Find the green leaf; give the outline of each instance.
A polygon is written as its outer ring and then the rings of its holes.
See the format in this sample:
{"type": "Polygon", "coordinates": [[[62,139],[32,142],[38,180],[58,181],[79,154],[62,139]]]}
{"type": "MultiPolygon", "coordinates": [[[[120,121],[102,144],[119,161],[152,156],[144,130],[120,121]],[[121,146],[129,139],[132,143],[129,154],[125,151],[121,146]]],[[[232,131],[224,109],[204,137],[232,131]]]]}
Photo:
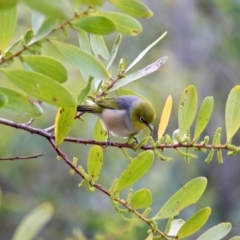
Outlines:
{"type": "Polygon", "coordinates": [[[9,8],[13,7],[17,4],[17,0],[0,0],[0,10],[4,9],[5,8],[9,8]]]}
{"type": "Polygon", "coordinates": [[[229,142],[236,133],[238,130],[240,126],[240,112],[239,108],[240,96],[240,85],[238,85],[234,87],[229,94],[226,105],[225,114],[226,128],[227,142],[229,142]]]}
{"type": "MultiPolygon", "coordinates": [[[[229,223],[221,223],[211,228],[205,232],[199,237],[198,236],[197,240],[210,240],[208,239],[215,240],[219,240],[226,236],[230,231],[232,227],[233,226],[229,223]]],[[[229,240],[239,240],[240,238],[240,237],[236,238],[237,239],[232,238],[229,240]]]]}
{"type": "Polygon", "coordinates": [[[115,31],[115,24],[110,18],[103,16],[83,16],[71,22],[71,23],[75,28],[83,30],[90,33],[102,35],[106,35],[111,33],[115,31]]]}
{"type": "Polygon", "coordinates": [[[86,52],[89,52],[87,53],[91,54],[91,48],[88,36],[89,35],[85,32],[87,31],[81,30],[79,30],[78,35],[78,37],[80,48],[86,52]]]}
{"type": "Polygon", "coordinates": [[[34,72],[30,72],[22,70],[3,70],[2,68],[2,72],[18,87],[30,95],[40,100],[48,103],[55,106],[62,107],[69,107],[69,108],[77,106],[76,100],[70,92],[63,87],[57,82],[46,76],[39,73],[34,72]]]}
{"type": "Polygon", "coordinates": [[[8,114],[13,114],[18,116],[21,117],[29,119],[31,117],[35,117],[33,118],[39,117],[43,115],[43,111],[40,105],[39,104],[32,101],[30,101],[28,97],[20,93],[10,89],[0,87],[0,93],[3,93],[6,97],[7,95],[8,103],[1,108],[0,112],[4,112],[8,114]]]}
{"type": "Polygon", "coordinates": [[[99,175],[102,167],[103,159],[103,155],[101,147],[96,145],[96,146],[91,147],[90,151],[89,151],[87,163],[88,171],[89,176],[91,181],[97,181],[99,175]]]}
{"type": "Polygon", "coordinates": [[[6,95],[2,94],[1,91],[1,87],[0,89],[0,108],[7,104],[8,102],[8,97],[7,99],[6,95]]]}
{"type": "Polygon", "coordinates": [[[117,184],[116,188],[116,192],[119,192],[124,189],[130,186],[136,182],[144,175],[145,175],[152,165],[154,160],[154,155],[152,151],[148,150],[139,154],[138,156],[134,158],[132,162],[128,165],[127,169],[124,170],[119,178],[118,184],[117,184]]]}
{"type": "MultiPolygon", "coordinates": [[[[228,240],[240,240],[240,236],[236,236],[230,239],[228,240]]],[[[214,240],[215,240],[215,239],[214,238],[214,240]]]]}
{"type": "Polygon", "coordinates": [[[171,224],[169,231],[168,231],[167,235],[172,236],[177,236],[177,234],[179,230],[185,222],[184,220],[180,219],[176,219],[172,221],[171,224]]]}
{"type": "Polygon", "coordinates": [[[178,115],[178,121],[180,134],[179,137],[182,138],[186,133],[191,126],[195,117],[197,109],[198,99],[196,90],[194,86],[190,85],[183,91],[180,101],[178,115]]]}
{"type": "Polygon", "coordinates": [[[96,57],[100,57],[99,56],[105,60],[106,61],[108,60],[110,56],[104,40],[102,36],[91,34],[90,36],[90,40],[93,52],[96,57]]]}
{"type": "Polygon", "coordinates": [[[102,6],[104,4],[104,0],[81,0],[81,2],[87,5],[92,7],[95,6],[102,6]]]}
{"type": "Polygon", "coordinates": [[[203,101],[200,109],[198,115],[196,123],[196,125],[193,140],[194,141],[199,137],[206,127],[211,117],[214,105],[214,101],[213,97],[206,97],[203,101]]]}
{"type": "Polygon", "coordinates": [[[124,76],[116,82],[112,88],[107,91],[110,92],[117,90],[117,89],[126,85],[147,75],[148,75],[153,72],[156,71],[163,66],[168,59],[167,57],[162,57],[155,62],[147,66],[146,67],[131,74],[126,76],[124,76]]]}
{"type": "Polygon", "coordinates": [[[207,207],[200,210],[196,213],[190,218],[186,221],[180,229],[177,235],[179,240],[180,239],[185,238],[192,235],[196,232],[202,228],[202,227],[207,221],[211,213],[211,208],[207,207]]]}
{"type": "Polygon", "coordinates": [[[203,177],[199,177],[190,181],[186,184],[171,197],[164,205],[156,215],[154,218],[155,220],[160,219],[162,219],[172,217],[178,215],[181,210],[187,207],[192,204],[196,203],[202,195],[207,185],[207,179],[203,177]]]}
{"type": "MultiPolygon", "coordinates": [[[[96,14],[100,15],[105,16],[109,18],[115,23],[115,27],[117,31],[123,34],[133,36],[139,35],[142,31],[142,27],[140,23],[137,20],[130,16],[122,13],[114,12],[99,12],[96,14]]],[[[91,13],[94,14],[96,13],[91,13]]]]}
{"type": "Polygon", "coordinates": [[[78,97],[78,104],[80,104],[84,101],[91,89],[91,85],[93,78],[90,78],[85,88],[83,89],[78,97]]]}
{"type": "Polygon", "coordinates": [[[113,62],[114,61],[118,51],[119,47],[121,43],[122,37],[123,36],[119,35],[118,36],[115,41],[111,51],[110,56],[107,63],[107,69],[108,71],[111,66],[113,62]]]}
{"type": "Polygon", "coordinates": [[[145,208],[151,205],[152,203],[152,198],[151,191],[148,189],[141,189],[137,191],[133,194],[133,195],[130,202],[130,206],[134,209],[140,209],[145,208]]]}
{"type": "Polygon", "coordinates": [[[38,55],[24,55],[26,56],[22,56],[23,60],[35,71],[43,74],[59,82],[60,83],[62,83],[66,81],[68,76],[67,75],[67,70],[63,64],[56,60],[52,58],[46,56],[38,55]]]}
{"type": "Polygon", "coordinates": [[[93,134],[93,138],[95,141],[99,141],[100,142],[106,141],[107,137],[107,133],[105,129],[103,127],[100,119],[99,117],[95,125],[93,134]]]}
{"type": "Polygon", "coordinates": [[[57,146],[60,146],[61,142],[62,143],[69,133],[71,129],[75,118],[76,112],[76,108],[74,107],[72,108],[60,108],[57,113],[55,120],[55,130],[54,128],[55,134],[55,141],[57,146]]]}
{"type": "Polygon", "coordinates": [[[54,46],[68,61],[81,70],[83,70],[93,77],[100,78],[106,80],[110,78],[109,74],[101,62],[99,61],[94,57],[88,53],[82,50],[75,46],[56,41],[51,40],[51,42],[54,46]]]}
{"type": "Polygon", "coordinates": [[[1,54],[4,55],[6,51],[9,46],[14,34],[16,26],[17,20],[17,12],[16,5],[13,5],[13,6],[9,8],[5,8],[0,10],[0,46],[1,54]]]}
{"type": "Polygon", "coordinates": [[[69,1],[61,0],[50,0],[52,1],[46,0],[37,1],[27,0],[22,0],[24,4],[25,4],[30,8],[45,15],[50,17],[54,19],[70,19],[73,15],[71,4],[69,1]]]}
{"type": "MultiPolygon", "coordinates": [[[[159,42],[166,36],[167,32],[164,32],[162,35],[146,48],[140,53],[137,57],[129,66],[124,72],[125,73],[127,72],[132,68],[145,56],[147,52],[159,42]]],[[[163,58],[167,58],[164,63],[166,62],[168,58],[166,57],[163,58]]]]}
{"type": "Polygon", "coordinates": [[[46,202],[40,205],[34,209],[25,216],[17,227],[17,228],[14,232],[12,239],[13,240],[30,240],[35,239],[40,231],[52,217],[54,212],[53,206],[51,204],[46,202]]]}
{"type": "Polygon", "coordinates": [[[58,22],[55,19],[47,17],[37,12],[33,12],[32,19],[32,26],[34,31],[34,35],[28,43],[28,45],[30,45],[37,41],[41,40],[50,34],[56,26],[58,22]]]}
{"type": "Polygon", "coordinates": [[[134,17],[143,18],[149,18],[153,16],[153,12],[147,6],[140,2],[135,0],[109,0],[110,2],[122,11],[134,17]]]}

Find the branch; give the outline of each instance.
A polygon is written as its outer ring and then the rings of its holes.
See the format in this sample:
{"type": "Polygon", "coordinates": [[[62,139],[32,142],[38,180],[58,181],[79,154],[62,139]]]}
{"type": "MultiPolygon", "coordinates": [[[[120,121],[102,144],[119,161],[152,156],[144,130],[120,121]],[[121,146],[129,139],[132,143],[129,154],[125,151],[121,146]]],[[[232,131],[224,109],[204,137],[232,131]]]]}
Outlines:
{"type": "MultiPolygon", "coordinates": [[[[160,144],[156,146],[148,145],[141,146],[140,150],[141,149],[144,150],[163,149],[169,148],[173,149],[180,148],[196,148],[200,149],[203,148],[207,149],[226,150],[233,150],[226,145],[215,145],[200,143],[199,144],[191,143],[186,144],[184,143],[176,143],[174,144],[160,144]]],[[[53,126],[44,130],[45,129],[40,129],[32,127],[26,124],[18,123],[6,119],[0,118],[0,124],[6,125],[17,129],[21,129],[31,133],[32,134],[34,134],[42,136],[48,139],[55,139],[55,136],[51,133],[48,132],[50,128],[53,128],[53,126]]],[[[98,142],[100,141],[82,139],[70,137],[66,137],[64,141],[67,142],[72,142],[80,144],[89,145],[96,145],[104,147],[106,147],[106,142],[98,142]]],[[[116,143],[110,142],[110,146],[119,148],[123,148],[134,149],[135,144],[125,143],[116,143]]],[[[238,149],[240,146],[237,146],[238,149]]]]}
{"type": "Polygon", "coordinates": [[[10,160],[8,161],[20,160],[29,159],[38,158],[46,155],[44,152],[43,154],[35,155],[31,156],[19,157],[18,156],[14,157],[0,158],[0,161],[10,160]]]}

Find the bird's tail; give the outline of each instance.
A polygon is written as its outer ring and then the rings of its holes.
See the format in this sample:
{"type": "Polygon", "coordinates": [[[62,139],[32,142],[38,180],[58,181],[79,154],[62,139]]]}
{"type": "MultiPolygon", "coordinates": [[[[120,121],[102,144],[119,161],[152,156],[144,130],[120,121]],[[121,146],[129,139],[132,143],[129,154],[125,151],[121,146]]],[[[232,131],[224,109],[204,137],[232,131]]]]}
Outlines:
{"type": "Polygon", "coordinates": [[[84,112],[94,112],[94,110],[93,105],[78,105],[77,107],[77,111],[84,112]]]}

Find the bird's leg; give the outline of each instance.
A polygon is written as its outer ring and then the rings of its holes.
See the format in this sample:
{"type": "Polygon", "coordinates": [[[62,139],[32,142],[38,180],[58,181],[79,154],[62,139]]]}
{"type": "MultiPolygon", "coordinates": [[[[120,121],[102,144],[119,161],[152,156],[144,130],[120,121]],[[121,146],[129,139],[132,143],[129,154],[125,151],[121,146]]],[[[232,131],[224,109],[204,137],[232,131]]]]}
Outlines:
{"type": "Polygon", "coordinates": [[[127,142],[130,143],[130,142],[133,138],[135,144],[138,144],[139,142],[137,138],[136,139],[135,134],[131,134],[129,137],[127,142]]]}
{"type": "Polygon", "coordinates": [[[106,145],[107,147],[111,145],[109,134],[109,131],[107,131],[107,136],[106,145]]]}

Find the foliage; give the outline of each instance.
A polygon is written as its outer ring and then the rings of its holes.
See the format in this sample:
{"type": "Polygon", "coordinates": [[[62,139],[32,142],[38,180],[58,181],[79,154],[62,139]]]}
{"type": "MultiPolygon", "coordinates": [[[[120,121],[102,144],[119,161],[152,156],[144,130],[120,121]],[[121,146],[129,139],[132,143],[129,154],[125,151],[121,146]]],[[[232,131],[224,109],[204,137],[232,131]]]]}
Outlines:
{"type": "MultiPolygon", "coordinates": [[[[227,140],[221,145],[221,128],[217,128],[210,144],[210,136],[205,136],[199,141],[201,135],[209,123],[214,107],[213,97],[209,96],[204,99],[198,112],[193,137],[190,132],[198,109],[198,97],[196,88],[192,85],[188,86],[183,92],[180,101],[178,111],[178,128],[171,138],[168,134],[164,135],[170,119],[172,110],[172,96],[168,97],[161,116],[158,132],[158,141],[154,141],[148,132],[139,144],[125,143],[110,143],[111,147],[121,148],[124,156],[129,162],[128,167],[111,184],[110,191],[103,187],[97,182],[101,173],[104,156],[102,148],[106,148],[106,135],[99,121],[95,124],[93,140],[78,139],[68,136],[74,120],[81,117],[84,113],[76,113],[77,105],[85,101],[87,97],[94,101],[105,97],[111,92],[115,91],[119,94],[138,94],[122,87],[160,69],[167,61],[168,57],[161,57],[145,67],[133,72],[129,72],[148,52],[152,48],[163,39],[166,33],[162,35],[139,54],[133,62],[127,66],[123,58],[119,63],[117,72],[113,74],[111,68],[119,49],[123,34],[133,36],[140,34],[143,26],[135,18],[148,18],[152,16],[152,11],[144,4],[136,0],[126,1],[112,0],[108,1],[122,12],[104,11],[98,7],[104,5],[105,1],[98,0],[80,1],[76,0],[72,2],[68,1],[40,1],[35,4],[27,0],[21,1],[32,10],[32,30],[28,31],[16,41],[11,43],[17,24],[17,1],[1,2],[0,7],[0,23],[1,73],[14,85],[21,90],[24,94],[9,88],[0,87],[0,113],[9,113],[13,116],[21,116],[24,122],[28,119],[29,123],[19,123],[6,119],[0,118],[0,124],[24,130],[47,139],[60,158],[71,168],[70,175],[77,174],[83,179],[79,186],[85,186],[89,192],[94,192],[96,188],[108,196],[114,209],[121,219],[131,222],[142,221],[149,227],[147,239],[183,239],[196,233],[207,221],[211,213],[211,207],[202,208],[185,221],[175,218],[187,207],[197,202],[205,191],[207,184],[207,179],[203,177],[193,179],[187,183],[169,198],[152,217],[147,217],[150,213],[153,199],[151,190],[147,188],[139,189],[135,192],[129,188],[147,173],[154,163],[154,156],[164,161],[170,161],[170,157],[162,155],[169,149],[175,149],[177,154],[187,161],[198,156],[189,150],[202,151],[207,153],[205,162],[210,163],[216,150],[219,163],[223,163],[222,151],[227,149],[229,156],[239,153],[239,148],[230,142],[240,128],[240,113],[238,104],[240,96],[240,86],[235,86],[230,92],[227,100],[225,113],[226,131],[227,140]],[[63,85],[69,78],[65,65],[53,57],[42,55],[42,49],[47,46],[54,49],[73,66],[79,70],[86,83],[85,87],[80,94],[71,91],[63,85]],[[87,169],[78,163],[78,157],[72,156],[72,161],[59,147],[63,141],[94,145],[90,149],[87,161],[87,169]],[[55,124],[46,129],[33,128],[29,125],[37,118],[44,115],[44,107],[43,102],[59,108],[55,120],[55,124]],[[62,31],[66,36],[71,29],[78,33],[79,46],[72,45],[52,36],[55,32],[62,31]],[[110,34],[114,32],[118,34],[110,52],[102,35],[110,34]],[[133,158],[126,153],[125,148],[142,151],[133,158]],[[157,224],[163,219],[168,219],[165,230],[161,230],[157,224]],[[22,64],[21,69],[16,69],[13,64],[18,57],[22,64]],[[124,189],[129,191],[125,199],[121,196],[124,189]],[[142,213],[137,209],[143,209],[142,213]]],[[[46,222],[52,217],[53,207],[47,203],[41,205],[27,216],[15,231],[12,239],[33,239],[46,222]],[[32,232],[27,231],[32,222],[36,223],[31,227],[32,232]]],[[[197,239],[222,239],[231,229],[231,223],[222,223],[210,228],[197,239]]],[[[15,160],[19,158],[8,158],[7,160],[15,160]]]]}

